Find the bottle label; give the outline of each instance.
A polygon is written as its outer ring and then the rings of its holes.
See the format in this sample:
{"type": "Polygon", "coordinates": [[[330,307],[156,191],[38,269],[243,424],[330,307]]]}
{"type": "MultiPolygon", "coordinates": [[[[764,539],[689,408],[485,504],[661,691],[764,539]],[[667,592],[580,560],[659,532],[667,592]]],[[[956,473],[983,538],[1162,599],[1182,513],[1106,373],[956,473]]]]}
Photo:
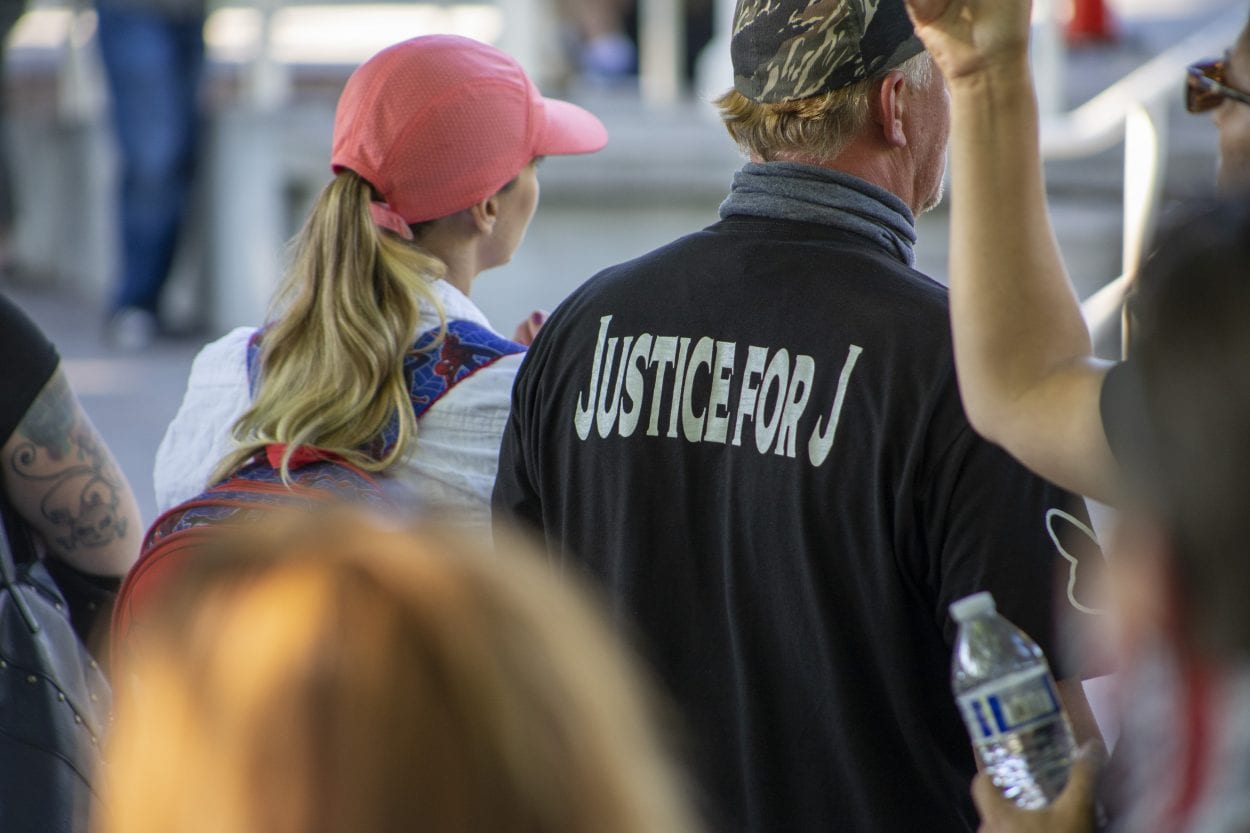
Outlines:
{"type": "Polygon", "coordinates": [[[958,704],[974,742],[980,744],[995,742],[1002,736],[1033,724],[1044,722],[1059,715],[1062,708],[1048,668],[1044,667],[1013,673],[957,697],[958,704]]]}

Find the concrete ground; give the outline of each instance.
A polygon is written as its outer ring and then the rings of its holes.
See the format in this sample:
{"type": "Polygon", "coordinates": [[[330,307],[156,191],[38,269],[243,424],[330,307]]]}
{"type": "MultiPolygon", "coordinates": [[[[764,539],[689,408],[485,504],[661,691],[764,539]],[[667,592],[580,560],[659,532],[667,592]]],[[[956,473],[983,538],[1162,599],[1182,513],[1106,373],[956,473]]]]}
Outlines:
{"type": "MultiPolygon", "coordinates": [[[[545,186],[543,202],[524,246],[511,265],[480,277],[474,296],[500,330],[507,332],[534,307],[552,308],[573,288],[603,266],[628,258],[715,220],[717,205],[739,160],[702,103],[660,111],[645,108],[629,92],[608,94],[573,91],[578,100],[602,114],[613,135],[613,145],[596,159],[549,159],[541,173],[545,186]]],[[[72,383],[130,479],[147,522],[155,515],[150,469],[155,449],[181,398],[191,360],[212,331],[176,340],[163,340],[141,354],[119,353],[101,343],[102,303],[99,287],[112,269],[100,262],[95,290],[76,282],[20,275],[6,279],[2,289],[23,305],[59,346],[72,383]]],[[[1119,273],[1123,154],[1118,147],[1090,159],[1048,165],[1055,224],[1071,271],[1084,295],[1119,273]]],[[[1120,14],[1118,40],[1111,45],[1082,47],[1071,54],[1068,77],[1068,99],[1077,104],[1220,12],[1245,0],[1150,0],[1120,14]]],[[[1185,115],[1174,106],[1165,206],[1209,190],[1214,168],[1215,132],[1209,121],[1185,115]]],[[[945,275],[947,212],[942,207],[920,220],[919,264],[940,279],[945,275]]],[[[194,310],[201,289],[176,286],[182,308],[194,310]]],[[[38,190],[29,211],[41,217],[38,190]]]]}

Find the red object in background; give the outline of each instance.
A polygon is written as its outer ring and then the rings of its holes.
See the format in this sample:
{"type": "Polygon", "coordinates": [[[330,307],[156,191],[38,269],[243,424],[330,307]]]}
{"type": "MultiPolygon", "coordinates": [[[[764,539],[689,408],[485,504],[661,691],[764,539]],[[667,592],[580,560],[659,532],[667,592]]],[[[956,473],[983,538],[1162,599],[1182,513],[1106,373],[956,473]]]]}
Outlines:
{"type": "Polygon", "coordinates": [[[1067,26],[1066,35],[1069,42],[1108,42],[1114,40],[1115,35],[1110,15],[1103,0],[1072,0],[1072,13],[1067,26]]]}

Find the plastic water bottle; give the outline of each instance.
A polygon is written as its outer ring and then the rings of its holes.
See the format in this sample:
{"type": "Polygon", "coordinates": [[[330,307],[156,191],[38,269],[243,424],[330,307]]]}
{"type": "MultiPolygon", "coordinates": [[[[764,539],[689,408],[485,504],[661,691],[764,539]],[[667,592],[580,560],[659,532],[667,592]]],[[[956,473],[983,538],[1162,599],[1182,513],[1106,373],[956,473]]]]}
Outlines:
{"type": "Polygon", "coordinates": [[[997,612],[992,594],[981,592],[952,603],[951,612],[959,627],[952,667],[952,685],[958,706],[983,766],[1004,795],[1023,808],[1035,809],[1048,805],[1064,788],[1076,750],[1073,734],[1045,657],[1037,643],[997,612]]]}

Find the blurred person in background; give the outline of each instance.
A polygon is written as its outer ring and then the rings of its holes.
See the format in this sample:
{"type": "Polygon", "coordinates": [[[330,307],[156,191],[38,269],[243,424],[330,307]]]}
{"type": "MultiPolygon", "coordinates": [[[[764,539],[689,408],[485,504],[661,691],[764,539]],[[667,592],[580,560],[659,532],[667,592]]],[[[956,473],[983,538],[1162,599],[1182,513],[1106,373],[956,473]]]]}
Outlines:
{"type": "Polygon", "coordinates": [[[408,40],[380,52],[353,72],[340,99],[335,119],[331,165],[335,174],[294,243],[292,259],[267,325],[259,330],[240,328],[202,350],[193,366],[186,396],[158,451],[154,473],[158,507],[163,511],[201,492],[261,452],[276,449],[273,467],[284,473],[301,461],[300,448],[316,448],[408,486],[425,509],[450,512],[470,527],[488,528],[490,494],[515,371],[544,316],[537,312],[509,339],[497,333],[468,295],[480,272],[508,263],[523,237],[539,200],[537,165],[544,155],[597,152],[608,138],[599,120],[579,107],[542,97],[516,61],[493,47],[464,38],[438,35],[408,40]]]}
{"type": "MultiPolygon", "coordinates": [[[[18,558],[45,555],[57,562],[52,571],[68,568],[87,579],[113,591],[137,557],[144,527],[130,485],[71,389],[56,349],[35,324],[6,297],[0,294],[0,354],[4,363],[4,395],[0,399],[0,501],[18,558]],[[31,532],[35,553],[21,553],[22,528],[31,532]]],[[[85,636],[91,625],[81,620],[75,621],[85,636]]]]}
{"type": "MultiPolygon", "coordinates": [[[[639,71],[638,42],[640,23],[639,3],[635,0],[561,0],[557,5],[568,29],[568,37],[574,71],[583,80],[593,85],[608,87],[632,80],[639,71]]],[[[713,3],[709,0],[673,0],[680,3],[684,12],[685,40],[685,72],[687,81],[693,81],[699,53],[713,37],[713,3]]]]}
{"type": "Polygon", "coordinates": [[[657,710],[645,683],[588,599],[514,541],[494,553],[435,527],[403,531],[362,516],[341,514],[318,520],[294,517],[234,540],[223,539],[179,577],[139,642],[118,689],[118,715],[109,746],[110,788],[96,833],[348,833],[530,831],[537,833],[696,833],[683,782],[656,727],[657,710]]]}
{"type": "Polygon", "coordinates": [[[100,784],[94,768],[100,750],[90,743],[107,723],[108,685],[100,666],[107,666],[108,616],[121,579],[138,555],[142,524],[130,486],[72,391],[56,350],[30,318],[0,293],[0,380],[0,549],[0,802],[0,829],[10,833],[81,833],[100,784]]]}
{"type": "Polygon", "coordinates": [[[135,350],[147,347],[160,331],[159,306],[161,291],[167,280],[190,203],[201,124],[199,88],[204,65],[205,0],[96,0],[97,36],[111,100],[114,134],[120,157],[121,182],[118,209],[121,230],[120,272],[105,331],[106,341],[120,348],[135,350]]]}
{"type": "MultiPolygon", "coordinates": [[[[740,0],[731,45],[736,87],[718,101],[723,121],[751,160],[737,173],[717,224],[594,277],[563,304],[538,336],[518,377],[494,495],[496,511],[540,529],[557,558],[584,567],[602,583],[692,723],[696,762],[717,830],[759,833],[971,831],[976,817],[965,787],[975,770],[971,747],[950,691],[950,658],[956,632],[948,604],[975,591],[991,591],[1005,615],[1052,648],[1059,556],[1050,538],[1052,510],[1080,511],[1070,496],[1035,477],[969,429],[955,385],[945,289],[914,269],[915,218],[940,200],[949,114],[945,85],[915,36],[901,0],[740,0]]],[[[1096,734],[1078,679],[1049,649],[1079,735],[1096,734]]]]}
{"type": "MultiPolygon", "coordinates": [[[[908,0],[921,36],[949,81],[953,100],[952,186],[958,195],[952,214],[952,312],[959,380],[973,424],[1043,474],[1122,507],[1109,558],[1114,641],[1122,666],[1117,684],[1122,733],[1108,778],[1115,830],[1240,833],[1250,829],[1250,627],[1246,494],[1250,491],[1250,329],[1250,202],[1242,191],[1250,180],[1250,25],[1223,60],[1199,62],[1189,69],[1188,109],[1213,112],[1220,135],[1220,184],[1228,193],[1222,201],[1190,209],[1186,220],[1164,234],[1138,279],[1129,303],[1134,325],[1127,362],[1097,362],[1050,226],[1040,159],[1037,109],[1027,56],[1030,4],[1027,0],[908,0]]],[[[1092,764],[1082,763],[1066,795],[1041,814],[1020,811],[1002,799],[984,777],[974,787],[987,831],[1064,833],[1092,830],[1092,764]]]]}
{"type": "Polygon", "coordinates": [[[632,0],[561,0],[559,7],[561,15],[569,25],[574,56],[574,69],[583,79],[600,84],[617,82],[636,74],[638,67],[638,52],[634,39],[628,34],[626,17],[632,5],[632,0]]]}

